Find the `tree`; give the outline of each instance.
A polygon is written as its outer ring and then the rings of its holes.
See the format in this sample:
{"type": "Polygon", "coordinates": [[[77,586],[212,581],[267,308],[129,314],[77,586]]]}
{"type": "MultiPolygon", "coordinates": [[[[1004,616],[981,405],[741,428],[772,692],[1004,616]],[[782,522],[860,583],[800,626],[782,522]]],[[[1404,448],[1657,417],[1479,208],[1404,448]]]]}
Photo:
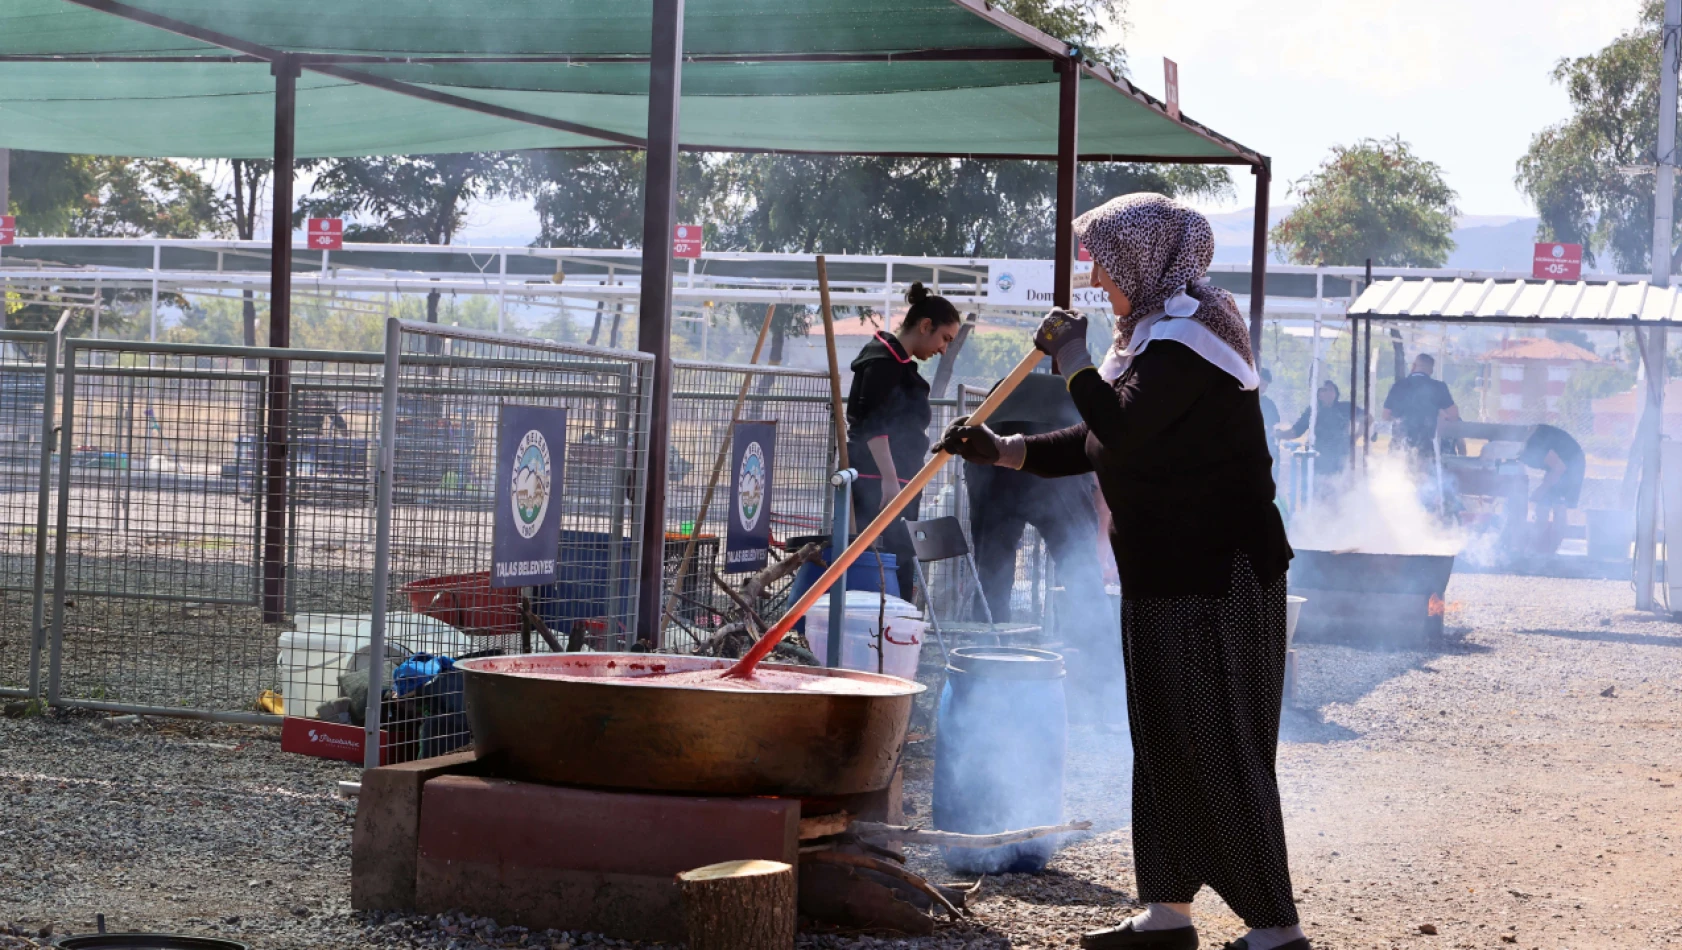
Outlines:
{"type": "MultiPolygon", "coordinates": [[[[520,162],[513,152],[488,152],[437,155],[393,156],[323,160],[312,165],[319,170],[310,197],[299,202],[294,221],[312,216],[353,218],[345,227],[344,240],[383,243],[449,244],[464,221],[468,205],[475,199],[511,193],[519,179],[520,162]]],[[[427,297],[427,322],[438,322],[439,294],[435,291],[427,297]]]]}
{"type": "MultiPolygon", "coordinates": [[[[1517,164],[1516,182],[1539,209],[1537,240],[1582,243],[1587,264],[1609,256],[1621,272],[1650,272],[1653,237],[1654,177],[1661,49],[1662,3],[1650,0],[1643,7],[1639,24],[1593,55],[1560,60],[1552,72],[1552,79],[1565,87],[1572,109],[1571,118],[1535,134],[1524,157],[1517,164]]],[[[1682,250],[1672,252],[1672,271],[1682,264],[1682,250]]]]}
{"type": "MultiPolygon", "coordinates": [[[[262,217],[260,213],[262,192],[273,171],[273,162],[269,160],[231,159],[227,163],[231,178],[230,192],[223,200],[223,233],[230,231],[239,240],[254,241],[262,217]]],[[[248,347],[257,345],[257,321],[254,292],[250,290],[242,290],[242,304],[243,344],[248,347]]]]}
{"type": "Polygon", "coordinates": [[[134,159],[104,156],[87,157],[95,187],[83,198],[83,207],[71,218],[70,231],[73,236],[100,237],[197,238],[216,229],[220,201],[214,188],[192,168],[169,159],[134,159]]]}
{"type": "Polygon", "coordinates": [[[58,236],[70,233],[72,220],[85,206],[88,196],[97,190],[91,156],[12,150],[10,161],[10,209],[2,213],[18,215],[17,225],[21,234],[41,236],[58,236]]]}
{"type": "Polygon", "coordinates": [[[1302,201],[1293,212],[1272,231],[1271,240],[1295,264],[1358,265],[1370,258],[1374,264],[1392,266],[1442,267],[1455,244],[1451,236],[1458,211],[1454,205],[1456,194],[1447,184],[1438,164],[1419,158],[1399,136],[1386,140],[1364,139],[1351,146],[1336,146],[1320,167],[1290,187],[1302,201]]]}

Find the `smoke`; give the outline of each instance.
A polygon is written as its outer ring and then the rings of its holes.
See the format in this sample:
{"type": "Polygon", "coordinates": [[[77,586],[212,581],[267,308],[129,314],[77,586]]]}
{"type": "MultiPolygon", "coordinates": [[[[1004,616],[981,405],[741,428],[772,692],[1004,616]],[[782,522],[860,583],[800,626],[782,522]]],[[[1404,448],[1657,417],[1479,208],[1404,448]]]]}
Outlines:
{"type": "Polygon", "coordinates": [[[1434,479],[1421,477],[1402,454],[1372,455],[1364,474],[1345,471],[1317,488],[1315,501],[1293,513],[1288,532],[1292,546],[1311,550],[1406,555],[1457,555],[1467,547],[1468,537],[1460,527],[1445,521],[1434,479]]]}

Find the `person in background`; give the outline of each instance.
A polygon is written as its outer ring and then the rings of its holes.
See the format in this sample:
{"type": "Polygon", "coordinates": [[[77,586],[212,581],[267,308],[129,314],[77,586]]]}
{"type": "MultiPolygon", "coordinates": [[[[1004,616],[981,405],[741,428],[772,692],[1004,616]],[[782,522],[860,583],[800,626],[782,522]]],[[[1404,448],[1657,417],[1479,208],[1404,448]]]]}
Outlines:
{"type": "Polygon", "coordinates": [[[1094,257],[1093,280],[1106,291],[1116,318],[1115,343],[1099,368],[1086,350],[1087,319],[1056,309],[1040,325],[1034,345],[1054,357],[1082,419],[1081,424],[1042,435],[1001,437],[985,426],[949,426],[940,448],[976,463],[998,465],[1050,479],[1096,473],[1114,520],[1111,538],[1123,589],[1122,633],[1133,758],[1133,845],[1138,897],[1148,908],[1117,926],[1081,936],[1084,950],[1195,950],[1199,944],[1190,904],[1207,884],[1252,928],[1230,950],[1309,950],[1293,897],[1275,766],[1286,653],[1286,570],[1292,555],[1275,497],[1247,322],[1229,294],[1206,280],[1215,245],[1206,217],[1160,194],[1133,194],[1113,200],[1075,219],[1075,236],[1094,257]]]}
{"type": "Polygon", "coordinates": [[[1554,554],[1562,540],[1567,523],[1568,511],[1578,505],[1586,471],[1586,456],[1580,444],[1566,432],[1553,425],[1537,425],[1520,452],[1519,459],[1525,466],[1543,471],[1542,483],[1530,496],[1535,505],[1536,545],[1541,554],[1554,554]]]}
{"type": "Polygon", "coordinates": [[[1384,402],[1384,421],[1396,423],[1392,438],[1393,445],[1406,452],[1416,467],[1423,471],[1429,471],[1436,457],[1435,442],[1440,421],[1458,421],[1459,412],[1447,385],[1433,377],[1435,359],[1427,354],[1420,354],[1414,361],[1409,375],[1393,384],[1384,402]]]}
{"type": "Polygon", "coordinates": [[[1274,434],[1280,423],[1280,415],[1276,403],[1266,393],[1271,384],[1272,375],[1270,369],[1262,367],[1259,371],[1260,384],[1258,390],[1264,429],[1268,434],[1268,450],[1273,461],[1272,472],[1277,483],[1278,477],[1278,462],[1279,458],[1278,441],[1274,434]]]}
{"type": "MultiPolygon", "coordinates": [[[[1314,427],[1314,449],[1318,453],[1315,462],[1315,490],[1323,495],[1331,493],[1335,481],[1347,467],[1351,443],[1350,404],[1339,399],[1340,391],[1335,382],[1326,379],[1316,392],[1317,408],[1312,409],[1312,419],[1314,427]]],[[[1311,419],[1311,409],[1306,406],[1294,425],[1277,427],[1278,437],[1288,440],[1298,439],[1308,431],[1311,419]]]]}
{"type": "MultiPolygon", "coordinates": [[[[869,444],[872,439],[886,435],[893,464],[901,484],[916,474],[924,464],[930,445],[928,431],[932,421],[929,383],[922,377],[916,362],[942,354],[958,332],[961,316],[955,306],[917,281],[906,293],[909,308],[897,332],[878,331],[851,363],[852,377],[846,411],[849,461],[860,476],[853,489],[857,531],[879,514],[885,497],[890,498],[899,491],[900,484],[886,486],[869,444]]],[[[910,535],[902,526],[894,526],[881,534],[881,547],[896,558],[896,572],[901,598],[911,601],[915,576],[910,535]]],[[[921,499],[913,499],[901,514],[904,519],[917,520],[921,499]]]]}
{"type": "MultiPolygon", "coordinates": [[[[1047,481],[1022,471],[965,462],[964,473],[977,568],[992,620],[1001,624],[1012,619],[1011,605],[1020,543],[1026,526],[1031,524],[1045,540],[1064,596],[1058,603],[1059,633],[1065,646],[1071,721],[1096,723],[1123,721],[1122,664],[1115,618],[1109,616],[1101,566],[1097,558],[1099,517],[1094,500],[1095,478],[1089,475],[1047,481]]],[[[988,426],[1001,435],[1040,435],[1079,424],[1081,417],[1060,376],[1039,371],[1027,377],[993,414],[988,426]]]]}

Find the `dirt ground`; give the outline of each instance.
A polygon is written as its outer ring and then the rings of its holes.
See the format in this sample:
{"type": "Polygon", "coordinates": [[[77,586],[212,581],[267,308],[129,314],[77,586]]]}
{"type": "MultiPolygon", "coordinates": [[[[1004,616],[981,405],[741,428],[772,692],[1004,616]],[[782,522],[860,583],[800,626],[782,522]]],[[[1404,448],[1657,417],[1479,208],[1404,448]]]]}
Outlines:
{"type": "MultiPolygon", "coordinates": [[[[1294,878],[1306,930],[1320,948],[1682,948],[1682,625],[1631,617],[1627,583],[1469,574],[1451,583],[1450,644],[1425,653],[1384,653],[1317,644],[1300,645],[1297,707],[1287,711],[1279,764],[1294,878]]],[[[232,936],[259,948],[528,946],[577,948],[616,945],[587,935],[534,933],[456,918],[369,918],[348,909],[348,840],[355,805],[335,797],[332,783],[356,775],[350,767],[284,755],[270,730],[155,720],[111,727],[89,716],[0,719],[0,923],[16,922],[15,932],[86,932],[100,911],[119,929],[161,929],[232,936]]],[[[808,947],[1012,948],[1073,946],[1081,931],[1113,923],[1128,913],[1132,895],[1125,737],[1079,728],[1072,735],[1067,815],[1096,821],[1096,833],[1062,851],[1046,874],[988,879],[974,921],[917,941],[803,936],[808,947]]],[[[1207,890],[1194,909],[1207,948],[1239,935],[1243,925],[1207,890]]],[[[927,818],[927,760],[912,773],[911,805],[927,818]]],[[[0,948],[29,945],[0,929],[0,948]]],[[[932,872],[937,859],[922,852],[913,861],[932,872]]]]}

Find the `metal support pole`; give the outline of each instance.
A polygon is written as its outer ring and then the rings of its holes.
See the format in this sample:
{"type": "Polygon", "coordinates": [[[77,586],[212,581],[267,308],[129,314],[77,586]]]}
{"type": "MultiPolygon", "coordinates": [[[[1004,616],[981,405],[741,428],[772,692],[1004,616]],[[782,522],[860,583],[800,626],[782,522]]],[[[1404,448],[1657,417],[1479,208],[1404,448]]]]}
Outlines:
{"type": "Polygon", "coordinates": [[[506,333],[506,281],[507,253],[504,249],[499,255],[498,313],[497,333],[506,333]]]}
{"type": "MultiPolygon", "coordinates": [[[[1682,62],[1682,0],[1665,0],[1660,75],[1661,82],[1656,153],[1655,205],[1652,247],[1652,287],[1669,288],[1672,254],[1676,124],[1678,97],[1678,72],[1682,62]]],[[[1659,499],[1660,447],[1663,436],[1663,404],[1667,373],[1665,329],[1659,326],[1650,331],[1645,352],[1648,389],[1646,412],[1652,423],[1645,430],[1647,441],[1642,454],[1642,474],[1637,501],[1637,528],[1635,578],[1637,610],[1653,610],[1659,499]]]]}
{"type": "Polygon", "coordinates": [[[150,305],[150,322],[149,339],[152,343],[157,341],[158,323],[157,311],[159,300],[159,273],[161,269],[161,243],[154,242],[153,253],[150,305]]]}
{"type": "Polygon", "coordinates": [[[637,638],[653,647],[661,644],[663,627],[662,602],[670,416],[673,371],[670,352],[672,283],[672,242],[675,223],[684,0],[653,0],[649,77],[644,231],[642,249],[638,339],[638,349],[653,355],[645,501],[640,550],[637,627],[637,638]]]}
{"type": "Polygon", "coordinates": [[[1362,370],[1363,388],[1362,403],[1366,419],[1361,435],[1362,447],[1361,459],[1363,472],[1366,470],[1370,456],[1372,426],[1371,421],[1373,417],[1371,396],[1372,384],[1371,357],[1371,342],[1372,322],[1370,317],[1363,321],[1365,326],[1362,351],[1362,370]]]}
{"type": "MultiPolygon", "coordinates": [[[[41,656],[47,645],[48,627],[46,591],[51,483],[56,415],[58,366],[69,317],[67,313],[59,322],[47,345],[43,368],[43,410],[41,454],[37,505],[32,614],[32,639],[29,662],[28,687],[30,696],[37,698],[41,696],[41,656]]],[[[68,463],[61,460],[61,465],[68,469],[68,463]]]]}
{"type": "MultiPolygon", "coordinates": [[[[1348,458],[1349,470],[1353,472],[1356,459],[1359,424],[1358,374],[1359,368],[1359,320],[1346,314],[1346,318],[1350,339],[1350,353],[1351,371],[1349,385],[1349,454],[1348,458]]],[[[1372,422],[1368,420],[1369,427],[1372,422]]]]}
{"type": "MultiPolygon", "coordinates": [[[[275,118],[270,293],[270,347],[281,349],[289,347],[291,288],[293,186],[297,62],[290,56],[282,56],[270,65],[275,78],[275,118]]],[[[263,586],[263,621],[270,624],[283,620],[286,604],[286,549],[289,376],[289,360],[271,359],[269,363],[265,451],[266,470],[262,562],[263,586]]]]}
{"type": "MultiPolygon", "coordinates": [[[[857,476],[856,470],[849,468],[834,473],[830,479],[835,491],[832,507],[831,557],[845,549],[849,540],[852,485],[857,476]]],[[[830,605],[828,620],[826,665],[830,668],[841,668],[842,662],[843,638],[846,608],[847,578],[844,572],[830,588],[830,605]]]]}
{"type": "Polygon", "coordinates": [[[0,215],[9,214],[9,188],[10,148],[0,148],[0,215]]]}
{"type": "Polygon", "coordinates": [[[1076,249],[1072,223],[1076,213],[1078,169],[1078,140],[1079,86],[1081,73],[1078,50],[1071,50],[1069,56],[1055,61],[1059,76],[1058,150],[1056,188],[1053,303],[1058,308],[1072,307],[1072,280],[1076,249]]]}
{"type": "Polygon", "coordinates": [[[1265,310],[1267,247],[1271,171],[1270,164],[1252,165],[1256,183],[1250,287],[1250,333],[1252,352],[1256,365],[1260,366],[1263,318],[1265,310]]]}
{"type": "Polygon", "coordinates": [[[401,368],[401,324],[396,318],[387,318],[376,489],[376,537],[370,631],[370,673],[365,718],[364,769],[380,766],[380,744],[386,620],[388,600],[396,426],[401,368]]]}

